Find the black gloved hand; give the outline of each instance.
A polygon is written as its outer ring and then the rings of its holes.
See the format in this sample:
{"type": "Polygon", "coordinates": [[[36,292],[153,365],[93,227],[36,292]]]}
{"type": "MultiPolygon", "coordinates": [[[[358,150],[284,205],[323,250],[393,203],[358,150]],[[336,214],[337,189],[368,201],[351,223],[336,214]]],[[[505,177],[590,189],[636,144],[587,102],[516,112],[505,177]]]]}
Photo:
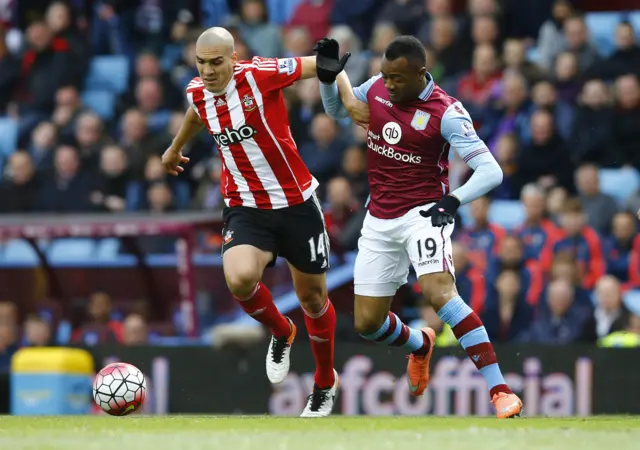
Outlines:
{"type": "Polygon", "coordinates": [[[343,55],[341,59],[339,56],[339,43],[334,39],[329,39],[325,38],[317,42],[313,49],[317,53],[316,62],[316,70],[318,79],[325,84],[330,84],[335,82],[337,76],[344,68],[351,54],[348,52],[343,55]]]}
{"type": "Polygon", "coordinates": [[[460,206],[460,201],[455,197],[451,195],[446,195],[439,201],[429,209],[425,211],[420,211],[420,215],[426,218],[431,216],[431,222],[434,227],[442,227],[455,222],[455,218],[457,211],[460,206]]]}

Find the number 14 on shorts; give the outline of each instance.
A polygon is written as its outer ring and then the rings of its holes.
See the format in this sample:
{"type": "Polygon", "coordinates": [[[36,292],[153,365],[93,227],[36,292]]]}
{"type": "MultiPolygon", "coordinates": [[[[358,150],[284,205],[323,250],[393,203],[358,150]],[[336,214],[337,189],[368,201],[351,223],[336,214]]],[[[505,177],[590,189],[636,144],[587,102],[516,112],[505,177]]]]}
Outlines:
{"type": "Polygon", "coordinates": [[[311,237],[308,242],[310,250],[310,261],[315,263],[318,259],[318,255],[322,257],[323,265],[322,267],[325,267],[327,263],[327,248],[328,242],[326,242],[324,233],[321,233],[317,238],[311,237]]]}

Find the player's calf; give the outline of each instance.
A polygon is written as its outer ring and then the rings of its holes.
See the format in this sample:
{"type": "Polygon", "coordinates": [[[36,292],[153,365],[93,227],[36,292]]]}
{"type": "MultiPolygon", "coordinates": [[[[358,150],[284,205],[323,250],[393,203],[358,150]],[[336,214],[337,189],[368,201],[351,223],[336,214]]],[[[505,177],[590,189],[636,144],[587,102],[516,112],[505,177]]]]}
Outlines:
{"type": "Polygon", "coordinates": [[[477,315],[463,300],[457,293],[451,274],[442,272],[420,276],[419,280],[423,294],[436,310],[440,319],[451,327],[460,344],[474,364],[484,377],[489,389],[491,399],[497,409],[498,418],[512,417],[520,414],[522,403],[518,397],[510,390],[505,381],[498,364],[497,358],[483,323],[477,315]]]}
{"type": "Polygon", "coordinates": [[[304,318],[316,366],[314,381],[315,389],[329,389],[335,384],[334,357],[334,342],[336,323],[336,312],[327,295],[326,279],[324,274],[307,274],[291,267],[292,274],[297,295],[304,313],[304,318]]]}
{"type": "Polygon", "coordinates": [[[408,327],[393,313],[388,311],[382,316],[382,307],[389,307],[391,299],[372,298],[356,296],[355,321],[355,327],[357,332],[366,339],[375,342],[401,348],[410,355],[407,371],[408,382],[412,394],[417,396],[422,394],[428,385],[429,377],[429,365],[435,339],[435,334],[432,329],[426,328],[419,330],[408,327]],[[369,308],[362,308],[363,303],[369,303],[369,308]]]}

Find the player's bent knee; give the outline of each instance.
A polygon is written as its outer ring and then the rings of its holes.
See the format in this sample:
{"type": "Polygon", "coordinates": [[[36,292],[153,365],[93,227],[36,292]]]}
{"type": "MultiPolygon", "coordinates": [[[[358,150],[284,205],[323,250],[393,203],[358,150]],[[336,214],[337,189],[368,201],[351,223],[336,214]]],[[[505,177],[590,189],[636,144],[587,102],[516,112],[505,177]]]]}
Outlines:
{"type": "Polygon", "coordinates": [[[301,305],[306,311],[313,313],[317,313],[321,311],[324,306],[328,296],[326,286],[320,284],[318,285],[306,286],[297,290],[297,295],[301,305]]]}
{"type": "Polygon", "coordinates": [[[232,295],[240,299],[249,296],[254,290],[257,284],[261,280],[261,275],[258,270],[254,270],[250,267],[239,268],[239,267],[233,270],[230,270],[225,274],[227,285],[232,295]]]}
{"type": "Polygon", "coordinates": [[[440,272],[420,276],[419,282],[423,296],[434,308],[438,309],[448,302],[452,298],[458,295],[453,277],[449,272],[440,272]]]}
{"type": "Polygon", "coordinates": [[[354,327],[357,333],[364,336],[370,335],[376,332],[381,328],[384,323],[386,319],[386,314],[381,317],[379,314],[370,314],[361,312],[354,314],[354,327]]]}

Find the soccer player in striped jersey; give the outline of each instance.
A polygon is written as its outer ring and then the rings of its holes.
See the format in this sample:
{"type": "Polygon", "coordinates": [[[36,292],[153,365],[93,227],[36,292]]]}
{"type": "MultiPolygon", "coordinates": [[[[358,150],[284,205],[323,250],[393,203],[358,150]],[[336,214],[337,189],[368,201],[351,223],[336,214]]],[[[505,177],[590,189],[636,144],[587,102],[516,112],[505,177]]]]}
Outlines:
{"type": "Polygon", "coordinates": [[[336,82],[325,75],[324,65],[334,66],[339,59],[338,42],[326,39],[316,44],[318,76],[325,110],[333,117],[347,117],[362,101],[369,106],[370,118],[367,133],[368,176],[371,194],[354,269],[355,299],[354,313],[356,329],[365,339],[401,348],[410,354],[407,372],[411,393],[421,395],[429,382],[429,364],[435,340],[435,333],[429,326],[419,330],[410,328],[389,310],[397,288],[406,283],[410,265],[415,269],[423,296],[434,308],[442,321],[450,326],[458,340],[487,382],[491,400],[500,419],[520,415],[522,403],[506,384],[486,330],[477,314],[467,305],[456,290],[451,238],[456,212],[460,206],[486,194],[502,182],[502,171],[482,140],[477,135],[470,117],[464,106],[441,89],[426,70],[426,52],[420,41],[412,36],[400,36],[388,46],[382,59],[381,72],[356,88],[352,88],[345,74],[339,74],[336,82]],[[450,147],[475,171],[470,179],[462,186],[450,193],[448,171],[450,147]]]}
{"type": "MultiPolygon", "coordinates": [[[[299,79],[316,77],[315,56],[283,59],[256,57],[249,61],[238,61],[232,36],[225,28],[207,29],[199,38],[196,45],[196,60],[199,76],[189,83],[186,93],[190,106],[186,113],[184,122],[172,144],[163,156],[163,163],[169,174],[178,175],[189,160],[181,151],[185,143],[204,127],[213,138],[219,151],[222,164],[221,190],[225,200],[223,242],[223,268],[228,287],[245,312],[269,329],[272,335],[267,355],[266,368],[268,378],[273,384],[282,382],[288,374],[290,364],[289,353],[296,334],[296,325],[279,312],[268,289],[261,281],[264,269],[274,264],[278,254],[288,261],[295,289],[305,315],[305,322],[316,364],[315,385],[301,416],[306,417],[321,417],[331,414],[339,384],[338,376],[333,366],[336,312],[328,297],[325,273],[329,266],[329,242],[321,208],[315,194],[318,183],[304,164],[291,135],[282,90],[299,79]]],[[[339,62],[341,71],[349,55],[339,62]]]]}

